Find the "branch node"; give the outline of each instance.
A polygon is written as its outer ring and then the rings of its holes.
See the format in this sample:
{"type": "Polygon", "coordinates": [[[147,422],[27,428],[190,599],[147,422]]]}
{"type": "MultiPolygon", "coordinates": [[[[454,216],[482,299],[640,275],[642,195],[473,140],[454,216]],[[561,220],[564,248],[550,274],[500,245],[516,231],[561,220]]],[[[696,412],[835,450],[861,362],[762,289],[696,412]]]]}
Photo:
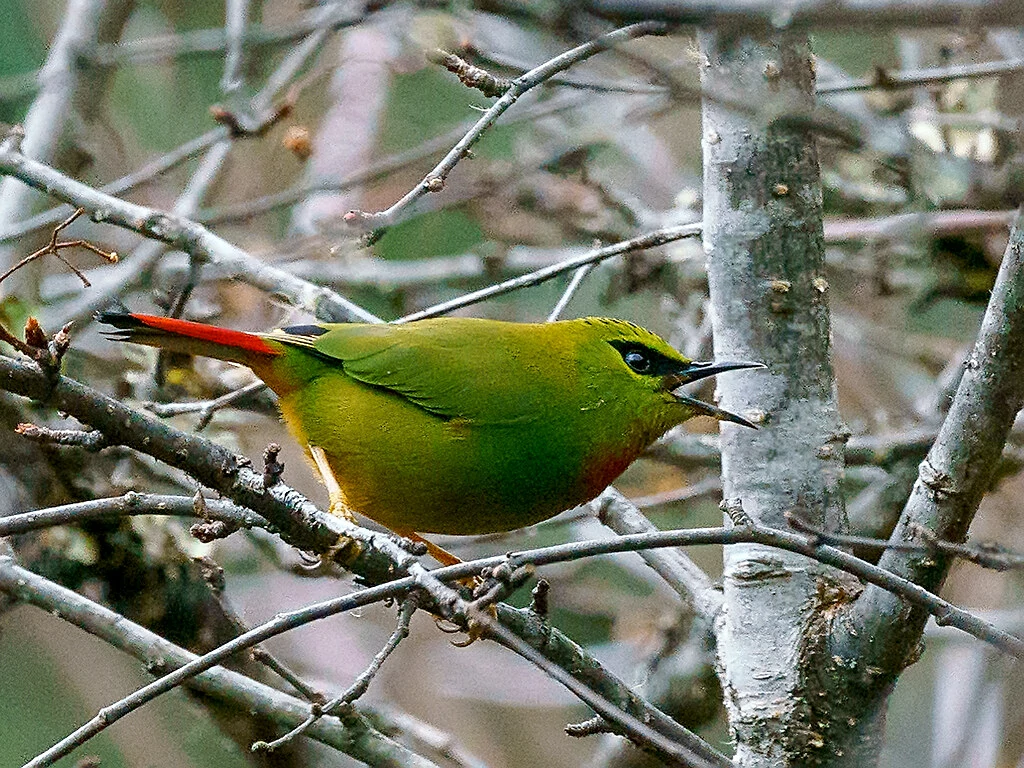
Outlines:
{"type": "Polygon", "coordinates": [[[109,444],[104,434],[98,430],[76,430],[72,429],[56,430],[28,423],[20,423],[15,428],[16,433],[36,443],[74,447],[80,447],[93,453],[106,448],[109,444]]]}
{"type": "Polygon", "coordinates": [[[0,151],[20,154],[22,142],[25,136],[24,128],[19,123],[10,127],[0,145],[0,151]]]}
{"type": "Polygon", "coordinates": [[[425,556],[429,550],[426,542],[414,540],[406,537],[396,535],[395,540],[400,547],[405,551],[416,557],[425,556]]]}
{"type": "Polygon", "coordinates": [[[266,448],[263,455],[264,464],[263,483],[264,489],[272,487],[280,482],[284,469],[284,465],[277,460],[281,450],[281,446],[276,443],[270,443],[266,448]]]}
{"type": "Polygon", "coordinates": [[[207,556],[198,556],[193,558],[193,562],[199,566],[201,576],[213,592],[218,595],[222,594],[226,585],[223,568],[213,560],[207,556]]]}
{"type": "Polygon", "coordinates": [[[237,527],[220,520],[213,520],[204,522],[196,523],[190,526],[189,533],[195,538],[203,543],[211,543],[216,540],[225,538],[239,529],[237,527]]]}
{"type": "Polygon", "coordinates": [[[934,500],[938,502],[948,498],[956,493],[952,478],[932,465],[927,456],[919,466],[919,477],[921,482],[927,489],[934,500]]]}
{"type": "Polygon", "coordinates": [[[531,602],[529,610],[543,622],[548,622],[549,618],[549,604],[550,584],[546,579],[540,578],[531,593],[531,602]]]}
{"type": "Polygon", "coordinates": [[[575,738],[582,738],[587,736],[614,732],[608,722],[600,716],[595,716],[587,720],[579,723],[565,725],[564,732],[568,735],[575,738]]]}
{"type": "Polygon", "coordinates": [[[719,508],[726,514],[734,525],[738,527],[753,527],[755,524],[753,519],[744,511],[742,500],[737,497],[732,499],[725,499],[719,504],[719,508]]]}
{"type": "Polygon", "coordinates": [[[281,104],[260,118],[248,114],[235,112],[221,104],[212,105],[209,110],[214,121],[228,128],[229,134],[232,139],[248,138],[252,137],[261,138],[275,125],[293,112],[295,94],[289,94],[281,104]]]}
{"type": "Polygon", "coordinates": [[[189,529],[190,535],[204,543],[210,543],[218,539],[225,538],[236,531],[240,529],[241,525],[219,520],[208,520],[208,509],[206,501],[198,489],[193,499],[193,508],[197,516],[203,518],[203,522],[194,523],[189,529]]]}
{"type": "Polygon", "coordinates": [[[507,92],[512,86],[511,80],[493,75],[482,68],[469,63],[457,55],[442,49],[436,49],[427,52],[427,58],[430,62],[441,66],[457,76],[460,81],[466,86],[481,91],[486,97],[498,97],[507,92]]]}

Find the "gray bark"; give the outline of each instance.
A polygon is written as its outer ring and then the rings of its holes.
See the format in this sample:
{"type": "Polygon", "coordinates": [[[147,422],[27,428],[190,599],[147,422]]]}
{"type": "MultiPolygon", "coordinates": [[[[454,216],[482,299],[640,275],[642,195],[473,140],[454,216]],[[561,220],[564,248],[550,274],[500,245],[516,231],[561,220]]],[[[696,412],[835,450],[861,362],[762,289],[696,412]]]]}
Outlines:
{"type": "MultiPolygon", "coordinates": [[[[806,115],[813,106],[814,74],[807,38],[797,33],[757,39],[704,31],[701,36],[702,87],[708,95],[703,106],[705,238],[716,358],[762,360],[769,370],[737,373],[718,382],[724,407],[763,424],[756,433],[730,424],[721,426],[724,499],[738,502],[757,523],[786,529],[785,514],[793,509],[817,526],[834,531],[847,527],[840,487],[845,437],[838,413],[830,353],[828,286],[824,276],[821,188],[814,136],[775,118],[794,111],[806,115]]],[[[807,558],[757,545],[727,546],[724,567],[724,611],[717,627],[720,675],[739,766],[826,765],[832,756],[820,726],[830,715],[820,710],[811,664],[826,603],[842,600],[847,588],[837,575],[807,558]]]]}

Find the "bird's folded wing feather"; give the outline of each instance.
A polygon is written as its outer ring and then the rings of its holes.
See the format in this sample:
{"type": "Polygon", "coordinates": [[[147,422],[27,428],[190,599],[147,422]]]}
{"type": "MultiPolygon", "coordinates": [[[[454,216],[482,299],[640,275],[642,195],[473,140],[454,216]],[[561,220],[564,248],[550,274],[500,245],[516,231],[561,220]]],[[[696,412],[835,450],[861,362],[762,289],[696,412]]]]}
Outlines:
{"type": "MultiPolygon", "coordinates": [[[[543,418],[543,403],[532,402],[537,398],[522,395],[521,387],[510,386],[510,380],[516,378],[518,364],[505,345],[473,344],[444,327],[411,330],[407,328],[385,325],[338,325],[317,336],[295,339],[296,345],[312,350],[320,356],[340,362],[345,374],[360,382],[394,392],[442,419],[492,425],[523,423],[543,418]]],[[[291,341],[287,335],[278,338],[286,343],[291,341]]]]}

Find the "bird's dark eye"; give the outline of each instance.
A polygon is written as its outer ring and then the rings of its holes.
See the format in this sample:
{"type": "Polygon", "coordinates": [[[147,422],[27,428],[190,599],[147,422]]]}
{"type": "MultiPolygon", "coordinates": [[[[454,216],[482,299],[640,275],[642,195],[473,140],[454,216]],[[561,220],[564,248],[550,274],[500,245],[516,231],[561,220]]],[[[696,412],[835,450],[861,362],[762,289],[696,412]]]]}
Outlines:
{"type": "Polygon", "coordinates": [[[649,372],[652,366],[652,360],[646,355],[640,351],[632,350],[627,352],[623,355],[623,359],[630,368],[636,372],[642,374],[649,372]]]}

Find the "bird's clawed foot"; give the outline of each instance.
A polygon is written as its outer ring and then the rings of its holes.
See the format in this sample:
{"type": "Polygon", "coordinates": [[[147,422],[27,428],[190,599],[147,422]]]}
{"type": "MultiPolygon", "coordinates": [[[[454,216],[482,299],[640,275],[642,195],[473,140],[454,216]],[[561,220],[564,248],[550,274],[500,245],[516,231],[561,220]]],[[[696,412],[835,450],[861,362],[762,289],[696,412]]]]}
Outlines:
{"type": "MultiPolygon", "coordinates": [[[[309,443],[308,447],[309,454],[313,461],[329,494],[329,513],[342,518],[352,523],[356,522],[355,518],[345,501],[344,495],[322,448],[309,443]]],[[[354,539],[343,535],[338,538],[337,542],[324,553],[325,559],[335,561],[343,565],[349,564],[357,558],[363,550],[363,544],[354,539]]]]}
{"type": "Polygon", "coordinates": [[[363,551],[364,547],[362,543],[356,540],[346,536],[339,536],[338,540],[327,551],[324,555],[326,559],[334,561],[342,565],[352,563],[363,551]]]}
{"type": "Polygon", "coordinates": [[[434,620],[441,631],[450,634],[466,632],[466,640],[451,641],[455,647],[466,647],[487,634],[489,625],[498,620],[496,604],[511,594],[533,575],[534,569],[531,564],[514,569],[508,560],[492,568],[486,568],[481,571],[480,575],[472,578],[472,590],[473,600],[468,604],[464,623],[456,623],[439,618],[434,620]]]}

